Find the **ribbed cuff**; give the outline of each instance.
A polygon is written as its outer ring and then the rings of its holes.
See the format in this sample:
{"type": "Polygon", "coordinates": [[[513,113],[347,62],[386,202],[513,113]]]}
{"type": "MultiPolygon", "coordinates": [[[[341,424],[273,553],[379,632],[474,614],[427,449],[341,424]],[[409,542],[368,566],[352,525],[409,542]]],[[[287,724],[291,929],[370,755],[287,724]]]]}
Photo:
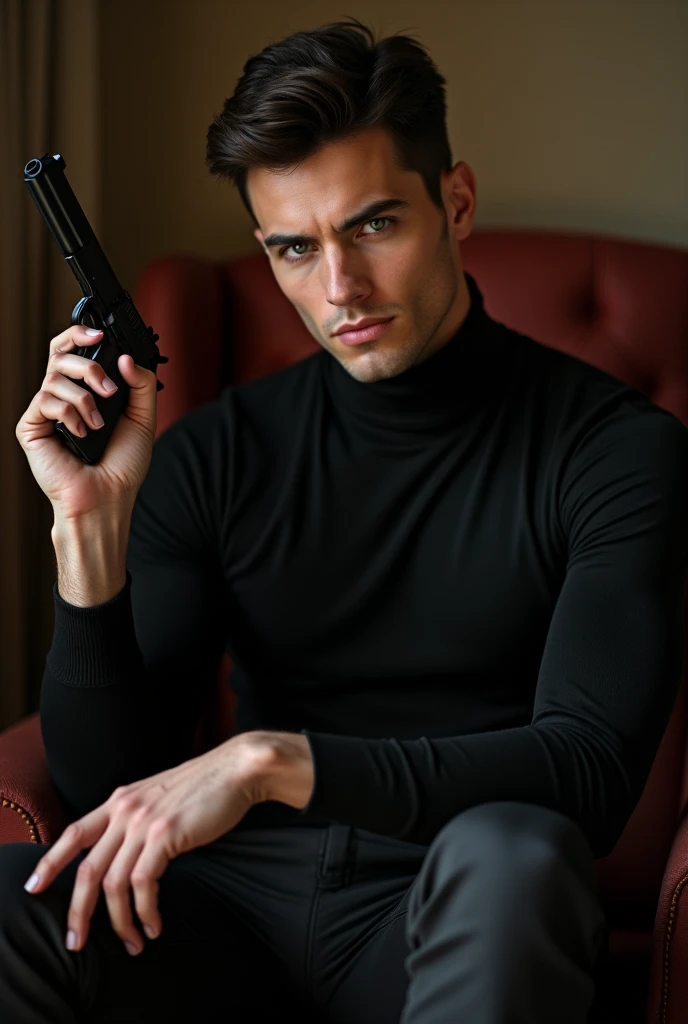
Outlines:
{"type": "Polygon", "coordinates": [[[402,783],[402,771],[395,741],[372,740],[355,737],[313,732],[301,728],[300,733],[307,737],[312,754],[314,773],[314,785],[310,800],[300,812],[392,836],[403,833],[409,819],[409,796],[402,783]]]}
{"type": "Polygon", "coordinates": [[[141,676],[143,669],[142,656],[136,640],[131,603],[131,575],[127,570],[125,586],[116,596],[101,604],[89,607],[80,607],[66,602],[58,592],[58,583],[54,584],[53,592],[55,612],[53,641],[46,658],[46,669],[63,684],[80,687],[98,687],[132,682],[141,676]]]}

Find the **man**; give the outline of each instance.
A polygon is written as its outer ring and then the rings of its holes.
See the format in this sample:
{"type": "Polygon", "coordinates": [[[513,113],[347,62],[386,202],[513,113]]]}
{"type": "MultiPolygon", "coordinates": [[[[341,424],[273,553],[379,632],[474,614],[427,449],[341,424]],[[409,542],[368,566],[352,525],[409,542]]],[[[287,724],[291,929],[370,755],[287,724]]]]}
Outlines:
{"type": "Polygon", "coordinates": [[[171,427],[149,451],[154,428],[154,377],[122,356],[118,368],[131,389],[131,404],[98,467],[85,467],[56,444],[52,422],[91,423],[92,401],[75,377],[107,394],[101,370],[71,351],[86,340],[76,328],[53,340],[47,379],[16,430],[38,480],[54,504],[58,575],[55,632],[42,690],[42,727],[53,779],[77,820],[48,851],[16,843],[1,848],[0,1008],[15,1022],[131,1021],[254,1020],[275,1011],[331,1022],[585,1022],[606,944],[606,922],[595,891],[594,859],[611,851],[640,796],[675,700],[681,665],[681,612],[688,557],[688,430],[632,387],[496,323],[486,314],[478,287],[462,270],[460,244],[472,231],[476,178],[464,162],[452,164],[445,128],[444,81],[421,46],[402,36],[376,41],[354,21],[292,36],[248,60],[240,83],[208,131],[208,167],[238,185],[276,278],[323,351],[266,378],[230,388],[171,427]],[[225,647],[234,659],[239,733],[202,757],[188,759],[193,729],[225,647]]]}

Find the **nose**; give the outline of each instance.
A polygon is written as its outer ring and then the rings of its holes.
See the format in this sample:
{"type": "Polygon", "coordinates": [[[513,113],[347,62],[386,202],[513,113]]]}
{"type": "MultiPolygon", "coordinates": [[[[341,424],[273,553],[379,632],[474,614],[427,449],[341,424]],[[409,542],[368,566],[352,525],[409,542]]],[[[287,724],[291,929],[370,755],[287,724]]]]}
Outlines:
{"type": "Polygon", "coordinates": [[[323,254],[320,265],[324,290],[328,303],[338,307],[356,307],[369,297],[373,289],[372,283],[356,253],[345,253],[340,251],[323,254]]]}

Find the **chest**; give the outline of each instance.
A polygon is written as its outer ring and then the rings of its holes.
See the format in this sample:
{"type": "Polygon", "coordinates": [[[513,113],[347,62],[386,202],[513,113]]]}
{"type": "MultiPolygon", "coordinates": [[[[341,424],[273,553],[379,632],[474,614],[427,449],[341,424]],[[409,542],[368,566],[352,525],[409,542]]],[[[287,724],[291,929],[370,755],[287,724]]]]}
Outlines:
{"type": "Polygon", "coordinates": [[[499,430],[381,452],[358,450],[331,436],[314,437],[310,447],[285,455],[273,472],[256,480],[244,513],[233,521],[224,567],[239,656],[259,658],[266,671],[284,669],[308,674],[418,676],[440,672],[504,672],[518,659],[537,666],[565,570],[566,550],[557,524],[556,500],[546,462],[535,448],[499,430]]]}

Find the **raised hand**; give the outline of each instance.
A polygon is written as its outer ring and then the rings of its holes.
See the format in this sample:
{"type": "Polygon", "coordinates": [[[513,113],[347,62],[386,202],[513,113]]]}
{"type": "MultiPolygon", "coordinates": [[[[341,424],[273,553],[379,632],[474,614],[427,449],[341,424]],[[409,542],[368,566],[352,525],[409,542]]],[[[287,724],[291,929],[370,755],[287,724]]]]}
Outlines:
{"type": "Polygon", "coordinates": [[[85,425],[98,430],[97,409],[92,395],[69,378],[85,380],[99,395],[110,398],[116,391],[108,388],[108,379],[103,368],[93,360],[77,355],[74,349],[102,341],[102,332],[89,335],[83,326],[73,326],[51,340],[46,373],[41,389],[35,395],[16,427],[16,436],[25,452],[35,478],[53,505],[56,519],[65,521],[87,517],[103,510],[130,509],[149,468],[156,425],[157,378],[154,372],[138,366],[129,355],[121,355],[117,363],[119,371],[130,388],[128,404],[119,417],[103,457],[97,464],[88,465],[67,449],[55,434],[54,423],[62,420],[71,432],[85,436],[85,425]]]}

